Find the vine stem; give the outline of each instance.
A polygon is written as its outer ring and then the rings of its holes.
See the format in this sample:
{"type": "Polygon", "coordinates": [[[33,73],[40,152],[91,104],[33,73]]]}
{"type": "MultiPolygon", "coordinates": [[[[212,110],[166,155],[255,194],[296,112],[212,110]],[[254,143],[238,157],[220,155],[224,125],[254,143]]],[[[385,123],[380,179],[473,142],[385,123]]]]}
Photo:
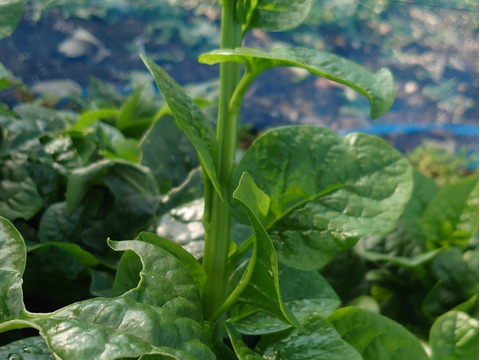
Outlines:
{"type": "MultiPolygon", "coordinates": [[[[203,265],[207,276],[207,280],[203,295],[204,317],[208,319],[215,313],[225,300],[227,296],[228,268],[228,252],[230,244],[230,234],[231,214],[228,199],[228,190],[234,165],[237,142],[239,108],[232,111],[229,105],[233,94],[240,79],[240,64],[229,62],[220,64],[220,91],[217,126],[217,147],[215,155],[216,169],[222,189],[223,201],[208,181],[205,185],[205,214],[209,215],[203,219],[205,230],[205,243],[203,265]]],[[[240,47],[242,39],[241,28],[235,19],[235,0],[223,0],[222,5],[221,38],[221,48],[233,48],[240,47]]],[[[220,339],[223,332],[218,325],[216,333],[220,339]]]]}

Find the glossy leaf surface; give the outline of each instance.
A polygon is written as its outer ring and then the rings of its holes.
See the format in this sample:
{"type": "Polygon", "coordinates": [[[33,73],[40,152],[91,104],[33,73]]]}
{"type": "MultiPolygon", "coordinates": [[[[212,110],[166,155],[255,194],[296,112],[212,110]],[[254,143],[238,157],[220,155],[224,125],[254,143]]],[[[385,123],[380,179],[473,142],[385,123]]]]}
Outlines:
{"type": "Polygon", "coordinates": [[[460,311],[451,311],[438,318],[433,325],[430,332],[430,344],[432,351],[432,360],[471,360],[478,359],[479,355],[479,325],[477,320],[460,311]]]}
{"type": "Polygon", "coordinates": [[[26,252],[22,237],[12,224],[5,218],[0,216],[0,309],[0,329],[1,323],[19,317],[26,310],[23,303],[22,282],[22,276],[24,272],[26,263],[26,252]]]}
{"type": "Polygon", "coordinates": [[[151,73],[160,91],[167,102],[171,110],[175,117],[177,125],[183,130],[194,146],[202,166],[220,197],[223,198],[220,184],[216,173],[213,155],[216,144],[215,137],[209,121],[189,96],[184,91],[162,68],[157,65],[150,59],[145,56],[140,56],[151,73]]]}
{"type": "Polygon", "coordinates": [[[340,336],[332,325],[324,318],[317,314],[312,314],[301,323],[305,329],[305,334],[298,330],[287,331],[277,334],[264,336],[257,346],[262,354],[266,359],[277,360],[288,360],[292,359],[305,360],[318,359],[341,360],[363,360],[359,353],[345,341],[340,336]]]}
{"type": "Polygon", "coordinates": [[[1,347],[0,348],[0,359],[11,360],[55,360],[53,356],[47,346],[43,338],[39,336],[34,336],[27,338],[18,340],[1,347]]]}
{"type": "Polygon", "coordinates": [[[374,74],[362,66],[333,54],[327,52],[306,48],[278,48],[268,52],[260,49],[250,48],[237,48],[216,50],[203,54],[199,58],[200,63],[212,64],[220,62],[232,61],[244,64],[247,70],[257,75],[267,69],[280,66],[292,66],[307,69],[310,73],[320,76],[347,86],[367,97],[370,102],[371,108],[370,117],[375,119],[383,115],[393,104],[395,93],[392,74],[384,68],[374,74]]]}
{"type": "Polygon", "coordinates": [[[428,357],[417,338],[399,324],[390,319],[378,314],[355,307],[346,307],[336,311],[327,318],[330,323],[332,323],[342,338],[353,346],[362,356],[364,360],[383,359],[381,360],[398,359],[428,360],[428,357]]]}
{"type": "Polygon", "coordinates": [[[126,292],[123,296],[114,298],[96,298],[75,303],[50,314],[40,314],[28,313],[24,311],[20,284],[25,260],[25,247],[22,239],[10,223],[2,220],[2,246],[0,252],[0,259],[6,258],[6,266],[2,271],[2,277],[9,280],[2,292],[1,317],[0,329],[5,330],[17,327],[31,326],[37,328],[56,357],[64,359],[76,359],[80,360],[103,359],[134,358],[144,355],[162,355],[164,359],[191,360],[216,359],[206,344],[206,336],[203,324],[199,293],[195,283],[186,269],[176,258],[152,244],[140,241],[109,242],[115,250],[128,250],[136,253],[142,265],[137,286],[126,292]]]}
{"type": "MultiPolygon", "coordinates": [[[[400,154],[379,138],[363,134],[352,134],[343,138],[326,129],[312,126],[290,126],[267,132],[248,149],[233,174],[232,184],[237,184],[242,172],[249,172],[255,182],[271,199],[265,226],[276,248],[279,261],[290,266],[304,270],[314,270],[322,267],[337,254],[352,247],[360,237],[368,234],[381,236],[391,231],[409,198],[412,186],[411,171],[409,164],[400,154]]],[[[244,222],[237,209],[235,215],[244,222]]]]}
{"type": "Polygon", "coordinates": [[[21,18],[23,11],[24,4],[25,0],[2,0],[0,3],[0,40],[11,35],[15,29],[21,18]]]}
{"type": "Polygon", "coordinates": [[[425,210],[420,220],[420,226],[427,239],[427,244],[432,248],[440,247],[446,245],[463,245],[467,244],[471,237],[477,232],[479,224],[479,192],[478,177],[472,177],[463,179],[454,184],[444,186],[436,195],[425,210]]]}
{"type": "Polygon", "coordinates": [[[294,1],[288,0],[266,0],[248,1],[243,0],[238,2],[237,7],[237,18],[239,22],[243,24],[243,31],[245,32],[250,29],[257,28],[267,31],[283,31],[292,29],[298,26],[304,21],[308,14],[312,4],[312,0],[298,0],[294,1]]]}
{"type": "Polygon", "coordinates": [[[246,271],[244,275],[240,281],[239,286],[244,288],[240,296],[239,301],[258,306],[273,314],[280,319],[288,324],[300,327],[299,323],[288,307],[286,307],[281,297],[279,284],[278,267],[275,250],[267,232],[259,220],[260,214],[265,214],[268,208],[268,197],[257,187],[248,173],[244,173],[237,188],[232,196],[240,202],[247,213],[252,225],[254,232],[254,244],[253,253],[246,271]]]}
{"type": "MultiPolygon", "coordinates": [[[[316,313],[322,316],[328,316],[339,307],[341,302],[336,293],[324,278],[316,271],[311,271],[307,272],[284,266],[279,266],[279,278],[281,295],[287,307],[291,309],[296,318],[301,321],[306,318],[312,313],[316,313]]],[[[278,332],[287,329],[289,325],[270,315],[258,309],[238,306],[231,311],[231,321],[237,330],[244,334],[257,335],[278,332]]]]}

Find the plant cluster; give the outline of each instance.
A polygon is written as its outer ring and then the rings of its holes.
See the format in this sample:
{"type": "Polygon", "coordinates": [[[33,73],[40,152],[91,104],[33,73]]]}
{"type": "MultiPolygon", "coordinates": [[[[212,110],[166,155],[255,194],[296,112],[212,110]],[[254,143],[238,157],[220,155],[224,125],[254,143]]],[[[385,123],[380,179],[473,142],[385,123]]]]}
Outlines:
{"type": "MultiPolygon", "coordinates": [[[[284,31],[300,25],[309,13],[312,1],[222,0],[221,48],[201,55],[199,61],[206,64],[220,64],[220,85],[216,124],[201,110],[211,102],[192,98],[160,67],[146,56],[142,56],[166,103],[159,103],[149,86],[144,84],[120,103],[114,94],[106,95],[103,87],[96,83],[95,107],[80,112],[52,110],[32,103],[3,109],[0,119],[0,333],[17,335],[29,327],[37,330],[40,336],[24,337],[0,348],[7,358],[66,359],[175,359],[179,360],[238,359],[478,359],[478,176],[472,176],[441,188],[428,178],[413,170],[405,157],[378,137],[357,133],[343,137],[318,126],[287,126],[266,131],[237,159],[239,113],[245,92],[261,73],[277,66],[295,66],[349,87],[369,99],[371,118],[379,118],[389,109],[394,99],[393,77],[386,68],[373,73],[355,63],[329,53],[306,48],[278,48],[271,51],[242,47],[242,37],[251,30],[284,31]],[[162,214],[180,218],[178,209],[203,198],[204,248],[198,259],[178,244],[151,231],[162,214]]],[[[23,1],[11,0],[0,5],[1,22],[2,36],[8,36],[20,15],[23,1]]],[[[6,71],[0,73],[0,85],[5,88],[12,84],[6,71]]]]}

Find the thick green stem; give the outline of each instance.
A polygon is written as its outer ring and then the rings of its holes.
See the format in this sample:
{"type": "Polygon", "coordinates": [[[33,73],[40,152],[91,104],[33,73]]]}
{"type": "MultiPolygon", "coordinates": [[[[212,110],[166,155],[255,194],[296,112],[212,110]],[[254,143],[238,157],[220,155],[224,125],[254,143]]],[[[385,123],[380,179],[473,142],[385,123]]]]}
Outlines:
{"type": "MultiPolygon", "coordinates": [[[[220,68],[220,92],[217,127],[217,151],[215,155],[216,167],[225,201],[220,198],[216,192],[206,188],[206,207],[205,211],[208,215],[208,219],[203,219],[206,232],[203,265],[207,275],[207,282],[205,286],[203,302],[205,318],[210,318],[224,301],[227,295],[228,267],[228,253],[230,242],[230,229],[231,217],[227,194],[234,165],[237,143],[238,111],[231,111],[229,103],[240,78],[240,65],[235,63],[221,63],[220,68]]],[[[221,48],[233,48],[241,46],[241,27],[235,20],[235,4],[233,0],[224,0],[222,4],[221,48]]],[[[212,185],[206,183],[206,187],[212,185]]]]}

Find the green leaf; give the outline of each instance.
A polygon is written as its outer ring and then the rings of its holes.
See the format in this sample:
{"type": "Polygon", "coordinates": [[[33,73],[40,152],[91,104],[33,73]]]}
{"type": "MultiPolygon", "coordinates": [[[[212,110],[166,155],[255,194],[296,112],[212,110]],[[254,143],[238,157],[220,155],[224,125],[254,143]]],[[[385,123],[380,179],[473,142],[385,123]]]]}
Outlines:
{"type": "MultiPolygon", "coordinates": [[[[327,316],[337,309],[341,303],[336,293],[324,278],[316,271],[307,272],[295,269],[285,266],[279,266],[279,274],[280,292],[286,306],[291,309],[296,318],[301,322],[312,313],[316,313],[322,316],[327,316]]],[[[244,307],[239,306],[231,310],[231,316],[230,320],[237,330],[244,334],[257,335],[276,332],[284,330],[291,326],[262,311],[258,308],[244,307]]]]}
{"type": "Polygon", "coordinates": [[[356,248],[356,252],[363,257],[368,260],[374,262],[381,262],[385,261],[397,265],[401,267],[408,268],[412,269],[425,264],[429,262],[444,249],[437,249],[423,253],[413,256],[397,256],[371,251],[356,248]]]}
{"type": "Polygon", "coordinates": [[[85,130],[92,125],[98,121],[115,117],[119,111],[114,108],[110,109],[99,109],[87,111],[82,113],[78,118],[75,124],[68,129],[71,131],[81,131],[85,130]]]}
{"type": "Polygon", "coordinates": [[[0,3],[0,40],[11,35],[15,29],[20,20],[22,16],[24,4],[24,0],[3,0],[0,3]]]}
{"type": "MultiPolygon", "coordinates": [[[[400,154],[381,139],[365,134],[352,134],[342,138],[327,129],[311,126],[290,126],[267,132],[249,148],[233,173],[232,184],[237,184],[243,172],[249,172],[255,182],[271,199],[265,226],[276,248],[279,261],[292,267],[304,270],[312,270],[320,268],[326,264],[337,254],[352,247],[364,234],[383,236],[392,230],[410,195],[412,184],[410,164],[400,154]]],[[[234,215],[245,223],[239,210],[234,208],[234,215]]]]}
{"type": "Polygon", "coordinates": [[[195,257],[178,244],[152,233],[147,232],[143,232],[138,235],[137,240],[147,242],[155,245],[167,251],[181,262],[189,272],[195,282],[200,293],[202,295],[207,278],[206,274],[202,266],[195,257]]]}
{"type": "Polygon", "coordinates": [[[340,360],[363,360],[359,353],[351,346],[341,338],[333,326],[324,318],[317,314],[313,314],[302,322],[305,333],[298,330],[287,331],[277,334],[263,336],[257,347],[266,359],[277,360],[288,360],[292,359],[305,360],[317,359],[340,360]]]}
{"type": "Polygon", "coordinates": [[[300,25],[306,18],[312,6],[312,0],[298,0],[294,1],[288,0],[266,0],[248,1],[243,0],[237,4],[237,14],[242,14],[236,18],[243,24],[243,32],[253,28],[258,28],[267,31],[283,31],[292,29],[300,25]]]}
{"type": "Polygon", "coordinates": [[[297,327],[301,327],[298,321],[289,309],[285,305],[281,297],[279,283],[278,266],[274,247],[265,229],[259,219],[260,215],[268,208],[268,196],[257,187],[248,173],[244,173],[241,178],[238,186],[232,196],[239,201],[247,213],[252,225],[254,232],[254,238],[253,253],[246,270],[241,279],[237,288],[233,293],[240,293],[239,301],[258,306],[269,312],[288,324],[297,327]]]}
{"type": "Polygon", "coordinates": [[[154,195],[158,193],[156,182],[148,168],[132,163],[120,160],[113,160],[105,159],[92,164],[86,167],[75,169],[71,174],[68,181],[66,199],[67,197],[67,212],[72,213],[74,209],[78,206],[90,186],[103,180],[108,186],[114,195],[119,198],[130,195],[154,195]]]}
{"type": "Polygon", "coordinates": [[[143,86],[140,86],[132,93],[122,105],[118,113],[117,118],[117,122],[116,124],[119,129],[122,130],[132,124],[135,120],[135,112],[137,108],[139,101],[141,95],[143,90],[143,86]]]}
{"type": "Polygon", "coordinates": [[[140,143],[141,155],[141,164],[149,167],[155,176],[159,184],[160,190],[163,194],[178,185],[187,178],[189,171],[199,165],[198,158],[191,143],[183,132],[179,130],[175,124],[173,116],[165,116],[154,123],[140,143]]]}
{"type": "Polygon", "coordinates": [[[336,311],[327,318],[334,326],[342,338],[353,346],[362,356],[364,360],[383,359],[381,360],[398,359],[404,359],[427,360],[429,359],[418,339],[401,325],[390,319],[381,315],[355,307],[346,307],[336,311]]]}
{"type": "Polygon", "coordinates": [[[12,224],[5,218],[0,216],[0,309],[0,332],[2,327],[2,323],[20,316],[25,312],[25,307],[23,302],[22,283],[22,276],[24,272],[26,263],[26,251],[22,237],[12,224]]]}
{"type": "Polygon", "coordinates": [[[383,68],[374,74],[362,66],[333,54],[318,50],[306,48],[278,48],[268,52],[260,49],[250,48],[237,48],[216,50],[200,55],[199,59],[201,63],[211,64],[232,61],[244,64],[248,73],[258,74],[267,69],[280,66],[293,66],[305,69],[311,73],[339,83],[345,85],[367,97],[370,102],[371,108],[370,117],[375,119],[383,115],[393,104],[395,93],[392,75],[387,69],[383,68]]]}
{"type": "Polygon", "coordinates": [[[35,336],[27,338],[18,340],[10,343],[4,346],[0,347],[0,358],[7,360],[55,360],[43,338],[39,336],[35,336]]]}
{"type": "Polygon", "coordinates": [[[135,139],[127,138],[112,144],[114,152],[106,151],[103,152],[104,157],[107,158],[118,159],[122,159],[130,162],[135,163],[139,162],[141,156],[141,152],[139,146],[139,140],[135,139]]]}
{"type": "Polygon", "coordinates": [[[433,325],[430,331],[430,344],[432,351],[432,360],[474,360],[479,358],[479,325],[477,320],[460,311],[451,311],[438,318],[433,325]]]}
{"type": "Polygon", "coordinates": [[[236,331],[235,327],[227,322],[225,325],[228,334],[233,347],[236,354],[239,360],[265,360],[262,356],[251,349],[245,345],[241,338],[241,335],[236,331]]]}
{"type": "Polygon", "coordinates": [[[441,247],[447,245],[466,245],[469,241],[471,237],[475,235],[478,230],[479,222],[479,193],[478,176],[463,179],[452,185],[445,185],[436,195],[425,210],[419,222],[421,228],[427,239],[427,245],[431,248],[441,247]]]}
{"type": "Polygon", "coordinates": [[[45,243],[28,246],[27,250],[30,254],[30,252],[41,251],[45,251],[49,249],[53,246],[64,250],[74,257],[76,259],[83,265],[87,267],[92,268],[100,264],[100,261],[93,255],[87,251],[83,249],[77,244],[66,242],[47,242],[45,243]]]}
{"type": "Polygon", "coordinates": [[[5,217],[12,221],[19,218],[27,220],[31,219],[43,206],[43,201],[38,191],[36,184],[30,176],[27,167],[27,156],[13,151],[10,155],[0,157],[0,215],[5,217]]]}
{"type": "Polygon", "coordinates": [[[214,134],[209,121],[201,111],[182,89],[162,68],[157,65],[150,59],[141,54],[142,59],[154,78],[157,85],[160,91],[167,102],[175,117],[177,125],[183,130],[192,143],[196,150],[201,164],[221,199],[223,199],[222,190],[216,172],[213,156],[216,145],[214,134]]]}

